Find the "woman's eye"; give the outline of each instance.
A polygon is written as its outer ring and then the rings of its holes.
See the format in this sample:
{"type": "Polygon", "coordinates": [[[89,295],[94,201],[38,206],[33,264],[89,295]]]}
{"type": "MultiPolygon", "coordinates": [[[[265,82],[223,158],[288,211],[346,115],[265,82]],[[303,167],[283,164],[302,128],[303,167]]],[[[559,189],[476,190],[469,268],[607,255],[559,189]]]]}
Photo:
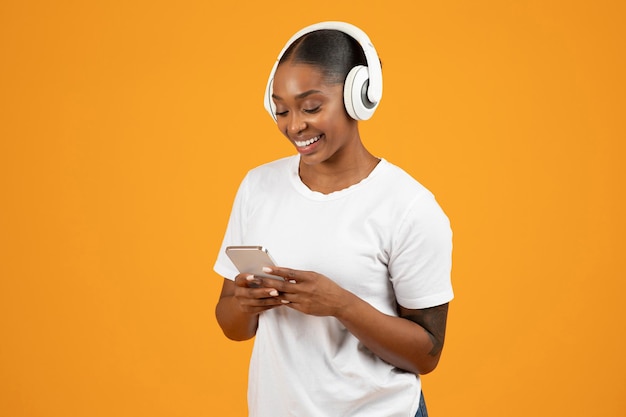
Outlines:
{"type": "Polygon", "coordinates": [[[284,116],[289,112],[285,111],[276,111],[275,114],[277,117],[284,116]]]}
{"type": "Polygon", "coordinates": [[[304,112],[310,114],[316,113],[320,110],[321,106],[316,106],[316,107],[308,109],[304,109],[304,112]]]}

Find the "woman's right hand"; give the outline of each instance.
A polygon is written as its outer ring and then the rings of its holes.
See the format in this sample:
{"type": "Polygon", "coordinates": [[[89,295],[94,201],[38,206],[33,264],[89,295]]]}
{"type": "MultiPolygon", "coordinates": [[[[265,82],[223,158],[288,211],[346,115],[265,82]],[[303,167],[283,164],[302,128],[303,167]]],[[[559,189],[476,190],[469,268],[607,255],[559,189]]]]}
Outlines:
{"type": "Polygon", "coordinates": [[[248,274],[240,274],[233,280],[224,278],[222,289],[216,308],[216,318],[225,335],[232,340],[248,340],[256,334],[258,323],[259,313],[283,305],[278,298],[279,292],[270,286],[261,287],[262,280],[248,274]]]}
{"type": "MultiPolygon", "coordinates": [[[[247,274],[240,274],[235,278],[234,285],[234,289],[233,298],[235,299],[242,311],[251,314],[258,314],[264,311],[280,306],[285,305],[278,299],[279,293],[275,288],[267,287],[262,287],[264,280],[261,278],[257,278],[253,275],[247,274]]],[[[267,286],[267,280],[265,282],[267,286]]]]}

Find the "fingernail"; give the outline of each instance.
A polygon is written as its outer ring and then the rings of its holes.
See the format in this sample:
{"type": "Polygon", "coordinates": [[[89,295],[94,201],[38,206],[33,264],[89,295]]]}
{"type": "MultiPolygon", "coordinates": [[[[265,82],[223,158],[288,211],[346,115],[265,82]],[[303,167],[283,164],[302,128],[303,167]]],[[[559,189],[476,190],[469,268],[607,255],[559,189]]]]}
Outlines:
{"type": "Polygon", "coordinates": [[[247,281],[253,281],[254,279],[254,275],[248,275],[246,278],[247,281]]]}
{"type": "Polygon", "coordinates": [[[287,282],[294,284],[297,282],[294,280],[290,280],[287,282]]]}
{"type": "Polygon", "coordinates": [[[278,296],[279,294],[277,290],[273,290],[269,292],[269,295],[274,296],[278,296]]]}
{"type": "Polygon", "coordinates": [[[272,272],[272,269],[268,267],[262,267],[263,272],[270,273],[272,272]]]}
{"type": "Polygon", "coordinates": [[[286,304],[290,303],[290,301],[286,300],[281,300],[281,303],[286,304]]]}

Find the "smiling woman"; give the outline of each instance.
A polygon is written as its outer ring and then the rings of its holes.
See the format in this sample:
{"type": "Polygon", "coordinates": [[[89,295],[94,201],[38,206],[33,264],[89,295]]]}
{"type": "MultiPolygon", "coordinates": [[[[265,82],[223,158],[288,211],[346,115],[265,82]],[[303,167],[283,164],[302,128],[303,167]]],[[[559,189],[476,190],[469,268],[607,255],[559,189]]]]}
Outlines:
{"type": "MultiPolygon", "coordinates": [[[[352,95],[345,86],[351,87],[352,83],[345,80],[354,80],[351,69],[358,69],[354,73],[367,67],[367,59],[363,50],[355,39],[346,33],[336,30],[321,29],[306,34],[290,44],[278,61],[278,66],[273,73],[271,97],[273,101],[269,111],[274,112],[279,129],[295,146],[301,157],[300,177],[309,188],[326,194],[346,188],[366,178],[379,160],[367,151],[360,138],[357,121],[360,117],[354,112],[348,112],[355,107],[349,101],[352,95]],[[337,167],[343,174],[336,175],[337,167]]],[[[361,116],[370,118],[376,106],[359,90],[359,100],[367,104],[361,116]]]]}
{"type": "MultiPolygon", "coordinates": [[[[241,193],[246,241],[265,243],[278,264],[322,273],[381,312],[390,310],[372,293],[390,294],[364,267],[378,268],[387,254],[367,250],[375,231],[404,224],[382,205],[392,190],[373,189],[385,160],[398,165],[434,192],[454,227],[454,288],[442,357],[435,371],[421,378],[429,413],[434,416],[526,417],[529,413],[539,417],[625,416],[626,288],[626,198],[622,195],[626,178],[625,1],[400,1],[359,3],[323,0],[307,6],[289,5],[288,20],[260,1],[75,1],[3,0],[0,4],[0,342],[0,416],[22,417],[247,416],[248,361],[254,341],[230,342],[211,316],[224,279],[206,268],[218,252],[242,171],[293,153],[289,167],[270,177],[272,165],[244,182],[241,193]],[[358,24],[368,33],[385,63],[384,98],[370,121],[358,121],[360,137],[373,156],[384,158],[364,181],[334,194],[312,193],[298,175],[300,155],[261,106],[270,71],[285,41],[299,29],[331,15],[358,24]],[[360,244],[362,257],[352,256],[360,244]]],[[[277,329],[272,310],[260,313],[255,355],[299,388],[304,378],[320,381],[308,395],[321,404],[347,375],[369,369],[355,365],[352,334],[326,317],[304,318],[294,314],[277,329]],[[291,371],[284,371],[304,344],[308,356],[291,371]],[[331,339],[334,356],[320,345],[331,339]],[[322,376],[332,363],[333,378],[322,376]]],[[[393,294],[408,309],[407,288],[393,287],[393,294]]],[[[404,275],[393,258],[388,263],[393,279],[404,275]]],[[[370,394],[361,399],[374,414],[376,397],[370,394]]],[[[297,302],[292,292],[291,303],[274,309],[282,314],[297,302]]],[[[291,391],[286,389],[276,406],[282,410],[291,391]]],[[[367,385],[378,373],[365,380],[352,379],[355,387],[367,385]]],[[[359,352],[374,352],[362,342],[359,352]]],[[[396,245],[390,255],[405,251],[396,245]]]]}
{"type": "Polygon", "coordinates": [[[361,139],[357,121],[371,117],[380,101],[382,86],[379,60],[367,36],[352,25],[330,21],[306,28],[290,40],[275,64],[268,83],[266,106],[281,133],[292,143],[298,154],[252,169],[240,186],[214,270],[225,279],[215,315],[226,336],[237,341],[257,337],[250,365],[249,416],[419,416],[427,416],[419,375],[431,372],[437,366],[444,343],[448,303],[454,297],[450,281],[451,257],[451,233],[448,220],[431,193],[403,170],[368,152],[361,139]],[[279,265],[266,271],[285,280],[267,279],[236,270],[224,253],[225,246],[260,245],[268,248],[279,265]]]}
{"type": "Polygon", "coordinates": [[[279,129],[295,146],[301,157],[300,175],[309,188],[325,193],[336,191],[358,182],[367,176],[378,160],[366,150],[360,138],[356,120],[350,118],[344,110],[342,84],[327,84],[322,73],[313,66],[294,63],[288,61],[277,68],[273,95],[276,105],[277,124],[279,129]],[[334,171],[339,167],[348,168],[352,171],[351,175],[336,175],[334,171]],[[363,166],[370,171],[362,171],[363,166]]]}

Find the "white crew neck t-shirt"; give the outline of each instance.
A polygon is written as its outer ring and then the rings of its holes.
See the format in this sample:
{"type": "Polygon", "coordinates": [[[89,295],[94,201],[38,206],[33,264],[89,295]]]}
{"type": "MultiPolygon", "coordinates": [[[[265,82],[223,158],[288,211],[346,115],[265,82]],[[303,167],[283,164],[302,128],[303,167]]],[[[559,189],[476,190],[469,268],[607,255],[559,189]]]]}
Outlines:
{"type": "MultiPolygon", "coordinates": [[[[429,308],[449,302],[453,297],[450,275],[451,265],[452,236],[448,220],[430,192],[401,169],[383,159],[364,180],[346,189],[329,194],[314,192],[301,182],[298,173],[299,156],[292,156],[260,166],[250,171],[242,182],[234,202],[226,233],[213,270],[231,280],[239,273],[223,251],[228,245],[258,245],[266,247],[279,266],[320,272],[386,314],[397,316],[397,304],[410,309],[429,308]]],[[[374,355],[335,318],[309,316],[284,306],[260,314],[249,371],[248,401],[250,417],[351,417],[413,417],[417,410],[421,386],[419,377],[394,367],[374,355]]]]}

